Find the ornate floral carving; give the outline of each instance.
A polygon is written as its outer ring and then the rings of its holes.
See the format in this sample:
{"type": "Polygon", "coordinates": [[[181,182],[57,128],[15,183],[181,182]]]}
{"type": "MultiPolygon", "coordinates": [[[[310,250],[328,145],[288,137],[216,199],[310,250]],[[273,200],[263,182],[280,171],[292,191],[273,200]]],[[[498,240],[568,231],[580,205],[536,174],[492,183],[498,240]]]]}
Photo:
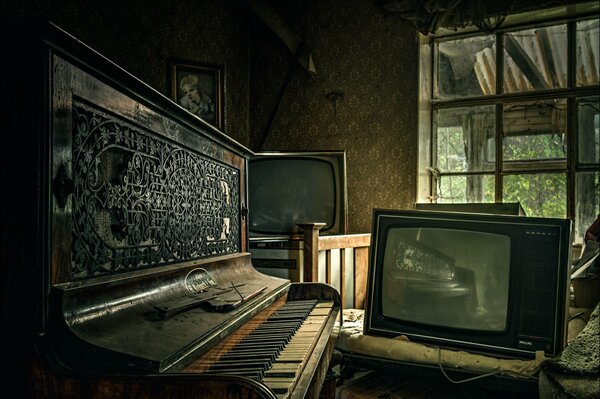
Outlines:
{"type": "Polygon", "coordinates": [[[75,278],[95,276],[196,259],[212,255],[232,253],[240,251],[239,210],[239,171],[117,118],[107,113],[77,102],[73,107],[74,130],[73,139],[73,168],[74,182],[73,205],[73,254],[71,274],[75,278]]]}

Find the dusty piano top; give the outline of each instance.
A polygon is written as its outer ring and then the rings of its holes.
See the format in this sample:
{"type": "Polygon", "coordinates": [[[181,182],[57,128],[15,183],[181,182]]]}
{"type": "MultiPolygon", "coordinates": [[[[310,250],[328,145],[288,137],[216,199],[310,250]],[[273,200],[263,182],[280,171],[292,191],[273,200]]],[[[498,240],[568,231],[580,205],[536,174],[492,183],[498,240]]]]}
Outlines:
{"type": "Polygon", "coordinates": [[[58,285],[52,290],[57,302],[62,304],[56,310],[57,318],[64,317],[64,323],[59,323],[56,336],[56,346],[61,348],[63,360],[84,369],[137,372],[160,372],[177,370],[218,342],[278,298],[286,294],[289,287],[289,281],[266,276],[256,271],[250,264],[249,256],[228,255],[182,266],[178,265],[145,272],[126,275],[116,279],[101,279],[91,284],[80,284],[58,285]]]}

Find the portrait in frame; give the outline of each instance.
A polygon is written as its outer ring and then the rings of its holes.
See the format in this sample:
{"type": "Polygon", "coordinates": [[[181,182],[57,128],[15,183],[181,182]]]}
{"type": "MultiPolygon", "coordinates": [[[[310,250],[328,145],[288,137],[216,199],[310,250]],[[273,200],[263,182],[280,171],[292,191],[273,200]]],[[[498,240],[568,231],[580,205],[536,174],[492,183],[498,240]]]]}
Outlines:
{"type": "Polygon", "coordinates": [[[167,82],[169,95],[171,99],[193,114],[222,131],[225,130],[224,98],[225,94],[225,76],[224,65],[204,62],[170,58],[168,62],[168,71],[167,82]]]}

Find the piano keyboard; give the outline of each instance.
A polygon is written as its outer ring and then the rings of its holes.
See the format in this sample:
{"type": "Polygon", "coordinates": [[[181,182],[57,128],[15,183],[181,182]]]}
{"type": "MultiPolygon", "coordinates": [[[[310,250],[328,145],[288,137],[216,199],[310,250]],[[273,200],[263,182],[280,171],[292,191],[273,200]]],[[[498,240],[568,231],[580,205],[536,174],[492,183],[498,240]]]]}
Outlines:
{"type": "Polygon", "coordinates": [[[219,345],[219,354],[214,361],[207,360],[196,362],[194,368],[208,374],[231,374],[248,377],[263,383],[280,398],[286,398],[292,391],[319,337],[327,319],[333,307],[333,302],[319,302],[315,300],[287,301],[257,325],[242,338],[226,340],[219,345]]]}

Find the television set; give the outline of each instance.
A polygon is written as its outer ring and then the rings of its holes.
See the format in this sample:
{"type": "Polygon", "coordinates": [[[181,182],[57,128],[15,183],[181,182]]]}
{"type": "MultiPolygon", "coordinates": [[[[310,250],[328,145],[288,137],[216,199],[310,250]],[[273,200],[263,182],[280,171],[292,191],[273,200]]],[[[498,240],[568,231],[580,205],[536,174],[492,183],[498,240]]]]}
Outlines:
{"type": "Polygon", "coordinates": [[[555,356],[563,349],[566,339],[571,239],[571,220],[564,219],[469,213],[374,209],[373,215],[364,328],[364,335],[404,336],[414,341],[501,357],[534,358],[536,351],[544,351],[547,356],[555,356]]]}
{"type": "Polygon", "coordinates": [[[249,223],[249,237],[274,237],[299,238],[303,233],[296,224],[307,222],[320,222],[326,225],[320,229],[320,235],[345,234],[347,229],[347,209],[346,160],[345,151],[309,151],[304,152],[267,152],[257,153],[250,158],[248,169],[249,223]]]}
{"type": "Polygon", "coordinates": [[[346,159],[345,151],[275,151],[255,153],[250,159],[248,166],[248,211],[249,244],[253,264],[258,270],[267,274],[302,282],[303,252],[303,232],[296,224],[317,222],[326,224],[318,231],[320,235],[347,234],[347,204],[346,159]]]}

